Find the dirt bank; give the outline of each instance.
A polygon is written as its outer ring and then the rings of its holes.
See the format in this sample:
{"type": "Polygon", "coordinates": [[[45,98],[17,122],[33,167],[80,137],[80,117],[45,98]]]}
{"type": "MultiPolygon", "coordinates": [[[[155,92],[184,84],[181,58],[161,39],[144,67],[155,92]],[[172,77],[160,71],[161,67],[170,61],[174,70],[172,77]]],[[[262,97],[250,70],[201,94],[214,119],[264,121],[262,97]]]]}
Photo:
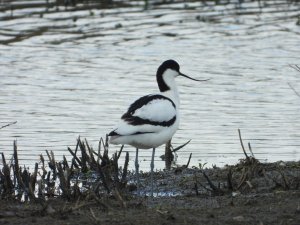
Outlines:
{"type": "Polygon", "coordinates": [[[300,224],[300,162],[281,162],[269,164],[262,164],[256,161],[252,162],[244,160],[237,165],[220,168],[205,169],[201,168],[177,168],[170,171],[162,171],[155,173],[155,192],[162,197],[147,197],[149,176],[147,173],[141,175],[141,181],[140,196],[136,195],[134,183],[128,185],[126,189],[121,192],[116,189],[110,193],[96,196],[91,192],[81,196],[76,200],[67,200],[61,197],[53,198],[46,201],[37,200],[24,203],[15,200],[1,199],[0,204],[0,224],[38,224],[42,225],[51,224],[153,224],[223,224],[253,224],[257,225],[276,224],[300,224]]]}

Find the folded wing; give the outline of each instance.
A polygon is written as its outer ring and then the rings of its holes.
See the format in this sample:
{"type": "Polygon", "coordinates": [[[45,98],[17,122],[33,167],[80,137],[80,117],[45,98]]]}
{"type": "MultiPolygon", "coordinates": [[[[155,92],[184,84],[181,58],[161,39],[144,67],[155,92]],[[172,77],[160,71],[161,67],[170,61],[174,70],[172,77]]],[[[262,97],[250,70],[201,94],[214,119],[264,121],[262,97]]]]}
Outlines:
{"type": "Polygon", "coordinates": [[[115,129],[109,134],[110,136],[119,135],[130,135],[146,133],[154,133],[159,132],[162,128],[171,126],[175,123],[176,117],[176,106],[172,100],[162,95],[147,95],[137,100],[131,105],[126,113],[121,117],[121,121],[115,129]]]}

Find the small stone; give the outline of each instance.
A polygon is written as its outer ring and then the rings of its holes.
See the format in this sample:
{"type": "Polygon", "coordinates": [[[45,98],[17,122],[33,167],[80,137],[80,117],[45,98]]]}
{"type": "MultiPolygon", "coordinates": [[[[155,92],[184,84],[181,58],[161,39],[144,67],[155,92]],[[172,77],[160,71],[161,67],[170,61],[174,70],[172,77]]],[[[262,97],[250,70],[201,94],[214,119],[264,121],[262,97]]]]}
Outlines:
{"type": "Polygon", "coordinates": [[[234,197],[240,194],[240,192],[232,192],[232,197],[234,197]]]}
{"type": "Polygon", "coordinates": [[[232,218],[234,221],[243,222],[245,221],[245,218],[242,216],[237,216],[232,218]]]}

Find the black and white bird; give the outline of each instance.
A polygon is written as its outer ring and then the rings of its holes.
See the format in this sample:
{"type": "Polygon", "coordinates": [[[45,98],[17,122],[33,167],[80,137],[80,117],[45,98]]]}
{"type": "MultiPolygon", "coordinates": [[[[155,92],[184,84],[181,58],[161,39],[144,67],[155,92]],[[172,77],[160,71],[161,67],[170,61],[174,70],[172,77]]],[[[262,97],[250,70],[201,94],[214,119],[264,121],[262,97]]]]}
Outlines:
{"type": "Polygon", "coordinates": [[[179,95],[175,78],[181,76],[197,81],[205,81],[203,80],[198,80],[190,77],[180,72],[180,66],[175,60],[167,60],[160,65],[156,73],[156,77],[160,93],[156,94],[151,94],[141,97],[131,104],[126,113],[122,115],[121,120],[117,126],[107,135],[111,137],[109,141],[112,144],[127,144],[136,147],[137,150],[136,155],[136,165],[137,183],[139,183],[138,178],[138,170],[139,166],[137,161],[138,155],[138,149],[153,149],[151,164],[151,194],[153,197],[153,178],[154,160],[155,148],[168,142],[176,132],[179,126],[179,95]]]}

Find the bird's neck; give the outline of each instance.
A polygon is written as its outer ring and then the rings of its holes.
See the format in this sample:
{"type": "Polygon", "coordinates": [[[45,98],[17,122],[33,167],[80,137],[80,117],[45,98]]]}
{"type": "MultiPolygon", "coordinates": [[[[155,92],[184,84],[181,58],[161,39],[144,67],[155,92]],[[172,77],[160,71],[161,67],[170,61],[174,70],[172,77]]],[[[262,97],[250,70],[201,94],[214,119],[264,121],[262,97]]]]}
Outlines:
{"type": "Polygon", "coordinates": [[[179,95],[177,85],[175,81],[176,73],[178,72],[171,70],[167,70],[161,75],[162,74],[157,74],[157,80],[159,88],[162,94],[169,98],[174,102],[177,107],[179,107],[179,95]]]}
{"type": "Polygon", "coordinates": [[[177,88],[177,87],[174,89],[172,89],[168,91],[164,92],[163,91],[163,95],[171,99],[175,104],[178,109],[180,104],[179,98],[179,94],[177,88]]]}
{"type": "Polygon", "coordinates": [[[163,92],[162,92],[165,96],[169,98],[175,103],[176,107],[179,107],[180,102],[179,99],[179,94],[177,85],[174,78],[173,77],[169,79],[165,79],[165,82],[166,84],[169,88],[169,90],[167,90],[163,92]]]}

